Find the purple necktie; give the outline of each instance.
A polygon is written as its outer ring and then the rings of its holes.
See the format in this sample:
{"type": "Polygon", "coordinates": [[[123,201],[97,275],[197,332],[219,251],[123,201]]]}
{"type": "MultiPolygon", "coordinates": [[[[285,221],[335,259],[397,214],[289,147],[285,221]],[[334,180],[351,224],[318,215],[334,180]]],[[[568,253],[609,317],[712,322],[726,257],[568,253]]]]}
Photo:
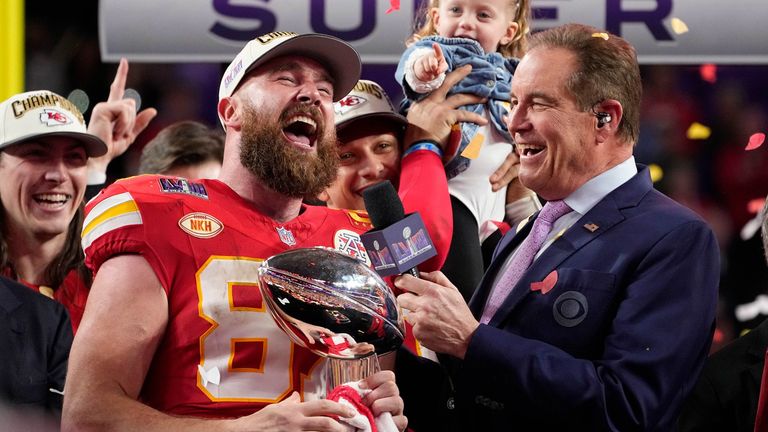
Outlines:
{"type": "Polygon", "coordinates": [[[532,263],[536,254],[543,244],[552,228],[554,221],[572,210],[563,200],[546,202],[535,221],[528,236],[524,239],[507,269],[493,288],[481,318],[481,323],[487,324],[532,263]]]}

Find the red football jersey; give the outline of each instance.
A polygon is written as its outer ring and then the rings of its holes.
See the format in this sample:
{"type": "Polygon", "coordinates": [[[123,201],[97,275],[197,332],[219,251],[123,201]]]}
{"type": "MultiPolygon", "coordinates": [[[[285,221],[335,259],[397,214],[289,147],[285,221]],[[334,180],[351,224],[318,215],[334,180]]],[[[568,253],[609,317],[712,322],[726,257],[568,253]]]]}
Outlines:
{"type": "Polygon", "coordinates": [[[261,214],[226,185],[216,180],[191,181],[157,176],[139,176],[116,182],[88,204],[82,237],[87,264],[95,273],[105,260],[120,254],[141,254],[151,266],[166,291],[169,304],[169,322],[145,381],[140,397],[142,401],[163,412],[204,417],[237,417],[250,414],[269,404],[281,401],[296,390],[306,399],[318,398],[321,390],[322,359],[292,342],[273,321],[257,287],[257,270],[261,261],[272,255],[292,248],[328,245],[370,263],[358,234],[371,228],[366,213],[333,210],[323,207],[303,206],[301,215],[283,225],[261,214]]]}

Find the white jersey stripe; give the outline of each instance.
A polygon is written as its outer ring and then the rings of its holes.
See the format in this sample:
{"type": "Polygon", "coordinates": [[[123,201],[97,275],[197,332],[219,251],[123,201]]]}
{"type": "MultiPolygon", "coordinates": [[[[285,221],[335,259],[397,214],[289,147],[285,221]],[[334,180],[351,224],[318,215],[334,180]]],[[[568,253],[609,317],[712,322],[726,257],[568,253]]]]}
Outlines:
{"type": "Polygon", "coordinates": [[[118,228],[130,225],[140,225],[143,223],[140,213],[136,210],[131,212],[124,212],[110,217],[102,222],[97,224],[90,228],[88,232],[83,231],[82,245],[84,251],[96,240],[104,234],[118,228]]]}
{"type": "Polygon", "coordinates": [[[105,233],[124,226],[142,224],[142,219],[135,202],[129,192],[125,192],[120,194],[107,198],[92,208],[84,221],[82,233],[82,244],[85,251],[95,240],[105,233]]]}
{"type": "Polygon", "coordinates": [[[94,207],[88,214],[83,223],[83,227],[88,227],[92,221],[100,216],[105,212],[116,205],[134,200],[129,192],[123,192],[125,193],[118,194],[105,199],[94,207]]]}

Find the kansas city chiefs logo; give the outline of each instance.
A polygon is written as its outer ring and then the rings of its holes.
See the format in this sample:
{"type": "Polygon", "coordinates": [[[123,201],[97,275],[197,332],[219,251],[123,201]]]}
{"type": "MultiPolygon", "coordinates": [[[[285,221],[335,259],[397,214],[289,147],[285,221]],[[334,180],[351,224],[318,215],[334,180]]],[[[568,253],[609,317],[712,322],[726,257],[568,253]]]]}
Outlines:
{"type": "Polygon", "coordinates": [[[40,121],[48,126],[57,126],[64,125],[68,124],[72,122],[70,118],[65,114],[60,111],[51,108],[43,109],[43,113],[40,114],[40,121]]]}
{"type": "Polygon", "coordinates": [[[359,96],[349,95],[342,99],[338,102],[334,103],[334,110],[337,115],[342,115],[360,106],[367,102],[367,99],[359,96]]]}

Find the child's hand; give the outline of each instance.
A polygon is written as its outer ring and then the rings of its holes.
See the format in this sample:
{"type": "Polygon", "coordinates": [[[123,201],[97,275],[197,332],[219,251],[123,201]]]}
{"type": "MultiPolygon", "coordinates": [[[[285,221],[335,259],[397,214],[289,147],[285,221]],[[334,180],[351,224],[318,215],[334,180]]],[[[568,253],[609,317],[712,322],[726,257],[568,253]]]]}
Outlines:
{"type": "Polygon", "coordinates": [[[436,79],[447,70],[448,66],[439,44],[435,43],[433,45],[434,53],[424,56],[414,63],[414,72],[417,78],[418,79],[423,82],[429,82],[436,79]]]}

